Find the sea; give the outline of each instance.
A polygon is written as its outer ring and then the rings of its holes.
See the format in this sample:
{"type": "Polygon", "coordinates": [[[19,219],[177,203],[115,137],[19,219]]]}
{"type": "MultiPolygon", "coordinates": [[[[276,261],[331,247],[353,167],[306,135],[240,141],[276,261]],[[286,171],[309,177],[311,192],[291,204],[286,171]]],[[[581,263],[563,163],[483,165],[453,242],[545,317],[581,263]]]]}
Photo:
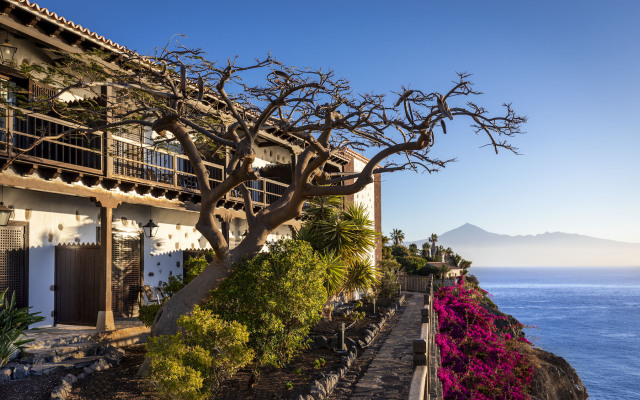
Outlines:
{"type": "Polygon", "coordinates": [[[522,323],[529,326],[525,331],[526,335],[536,346],[566,359],[577,372],[586,387],[590,399],[620,399],[640,400],[640,267],[473,267],[468,271],[479,279],[481,287],[489,292],[501,311],[512,315],[522,323]]]}

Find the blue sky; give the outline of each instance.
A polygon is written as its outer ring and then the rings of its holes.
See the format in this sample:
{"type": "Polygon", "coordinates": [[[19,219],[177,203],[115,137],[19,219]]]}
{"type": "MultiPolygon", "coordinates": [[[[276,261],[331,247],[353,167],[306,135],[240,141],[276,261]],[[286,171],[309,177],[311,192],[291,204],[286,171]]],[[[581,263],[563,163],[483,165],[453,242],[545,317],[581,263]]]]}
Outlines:
{"type": "Polygon", "coordinates": [[[523,155],[502,153],[497,156],[468,128],[468,121],[452,122],[447,137],[440,137],[432,152],[442,158],[458,158],[438,174],[397,173],[383,177],[383,232],[401,228],[409,240],[423,239],[433,232],[440,234],[467,222],[500,234],[530,234],[559,231],[640,243],[640,139],[636,116],[640,114],[640,87],[637,76],[640,66],[640,1],[546,1],[524,2],[500,1],[341,1],[244,1],[228,2],[182,1],[122,1],[40,0],[38,4],[134,50],[146,54],[178,32],[187,35],[186,45],[204,48],[214,60],[240,55],[240,60],[250,60],[270,52],[283,62],[299,67],[330,68],[351,81],[355,92],[388,92],[404,85],[429,91],[446,91],[457,70],[471,72],[477,89],[486,93],[475,101],[497,112],[503,102],[512,102],[516,111],[529,117],[525,134],[512,140],[523,155]]]}

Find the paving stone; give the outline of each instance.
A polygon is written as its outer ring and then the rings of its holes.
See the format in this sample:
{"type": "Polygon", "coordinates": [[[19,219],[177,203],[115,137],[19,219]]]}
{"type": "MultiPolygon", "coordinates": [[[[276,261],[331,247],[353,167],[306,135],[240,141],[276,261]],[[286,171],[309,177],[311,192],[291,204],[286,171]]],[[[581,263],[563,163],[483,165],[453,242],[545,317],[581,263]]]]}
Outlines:
{"type": "Polygon", "coordinates": [[[397,323],[384,342],[366,372],[357,383],[351,396],[351,400],[359,400],[386,399],[390,400],[403,399],[407,397],[413,372],[413,357],[412,340],[419,336],[421,323],[420,312],[422,305],[422,296],[415,295],[406,298],[406,305],[397,323]]]}

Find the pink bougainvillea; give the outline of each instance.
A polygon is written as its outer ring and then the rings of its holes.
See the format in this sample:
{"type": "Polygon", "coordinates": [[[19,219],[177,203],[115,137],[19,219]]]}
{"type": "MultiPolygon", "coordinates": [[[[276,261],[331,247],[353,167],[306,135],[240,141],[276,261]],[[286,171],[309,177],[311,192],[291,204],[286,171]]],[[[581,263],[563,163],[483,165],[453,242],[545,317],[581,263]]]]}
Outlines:
{"type": "Polygon", "coordinates": [[[527,340],[514,338],[508,333],[500,333],[493,323],[497,317],[490,314],[479,304],[483,294],[479,290],[466,288],[461,283],[455,286],[440,288],[435,296],[434,308],[439,318],[439,332],[435,340],[440,349],[442,365],[438,375],[443,384],[444,400],[489,399],[528,399],[532,372],[532,367],[524,356],[517,351],[518,342],[527,340]]]}

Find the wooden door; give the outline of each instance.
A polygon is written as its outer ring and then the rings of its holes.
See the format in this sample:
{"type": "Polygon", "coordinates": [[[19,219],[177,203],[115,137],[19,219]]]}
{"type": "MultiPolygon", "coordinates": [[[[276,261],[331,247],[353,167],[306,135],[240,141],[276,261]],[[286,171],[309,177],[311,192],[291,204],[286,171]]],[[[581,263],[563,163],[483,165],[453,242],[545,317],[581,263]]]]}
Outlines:
{"type": "Polygon", "coordinates": [[[57,245],[55,249],[55,303],[54,324],[95,325],[99,307],[99,298],[100,294],[99,275],[102,263],[99,245],[57,245]]]}
{"type": "Polygon", "coordinates": [[[139,235],[128,235],[114,234],[112,248],[112,309],[114,313],[114,317],[131,317],[135,315],[138,302],[138,298],[141,285],[141,239],[139,235]]]}
{"type": "Polygon", "coordinates": [[[28,272],[26,258],[26,239],[25,226],[6,226],[0,227],[0,292],[9,289],[7,294],[10,298],[11,293],[15,293],[17,307],[28,307],[28,272]]]}

